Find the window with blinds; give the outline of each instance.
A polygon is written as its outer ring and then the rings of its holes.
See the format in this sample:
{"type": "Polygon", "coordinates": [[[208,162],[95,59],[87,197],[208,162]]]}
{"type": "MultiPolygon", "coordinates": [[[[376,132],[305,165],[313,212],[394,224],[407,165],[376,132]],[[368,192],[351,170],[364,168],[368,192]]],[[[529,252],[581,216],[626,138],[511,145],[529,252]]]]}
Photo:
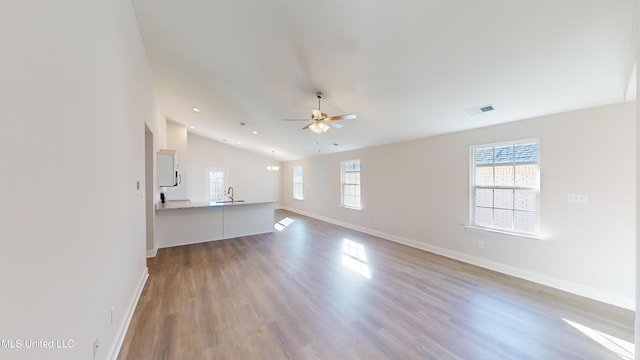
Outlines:
{"type": "Polygon", "coordinates": [[[303,167],[301,166],[295,166],[293,169],[293,198],[298,200],[302,200],[304,199],[303,192],[303,167]]]}
{"type": "Polygon", "coordinates": [[[471,147],[471,212],[470,223],[475,226],[502,231],[527,234],[539,234],[539,221],[540,172],[539,161],[539,145],[537,140],[531,140],[475,146],[471,147]]]}
{"type": "Polygon", "coordinates": [[[355,209],[361,209],[361,186],[360,159],[341,162],[341,204],[343,207],[355,209]]]}

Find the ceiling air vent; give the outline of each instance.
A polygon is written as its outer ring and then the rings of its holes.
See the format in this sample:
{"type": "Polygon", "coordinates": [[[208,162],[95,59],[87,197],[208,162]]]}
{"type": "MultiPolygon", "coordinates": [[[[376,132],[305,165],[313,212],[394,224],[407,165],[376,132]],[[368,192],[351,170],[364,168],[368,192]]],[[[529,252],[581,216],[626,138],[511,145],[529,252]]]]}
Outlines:
{"type": "Polygon", "coordinates": [[[470,109],[466,110],[466,112],[470,115],[475,115],[479,114],[484,113],[495,110],[495,109],[492,104],[487,104],[489,105],[486,105],[470,109]]]}

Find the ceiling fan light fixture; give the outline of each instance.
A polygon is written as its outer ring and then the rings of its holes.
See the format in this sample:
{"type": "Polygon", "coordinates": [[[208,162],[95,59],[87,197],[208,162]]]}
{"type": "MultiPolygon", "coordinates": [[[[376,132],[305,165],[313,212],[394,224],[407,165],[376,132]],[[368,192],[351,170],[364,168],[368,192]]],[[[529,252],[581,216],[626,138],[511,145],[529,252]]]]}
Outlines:
{"type": "Polygon", "coordinates": [[[309,129],[313,132],[317,134],[321,134],[327,132],[330,128],[330,126],[321,121],[317,121],[315,122],[309,126],[309,129]]]}

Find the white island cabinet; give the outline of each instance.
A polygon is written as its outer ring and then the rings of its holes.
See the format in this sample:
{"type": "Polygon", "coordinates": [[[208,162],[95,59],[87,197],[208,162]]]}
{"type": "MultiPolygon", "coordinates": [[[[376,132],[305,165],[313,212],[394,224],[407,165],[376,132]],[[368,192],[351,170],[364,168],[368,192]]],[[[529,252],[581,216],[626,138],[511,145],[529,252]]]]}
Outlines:
{"type": "Polygon", "coordinates": [[[274,232],[274,202],[197,203],[186,201],[170,201],[164,204],[158,204],[156,211],[156,234],[159,248],[163,248],[245,236],[274,232]]]}

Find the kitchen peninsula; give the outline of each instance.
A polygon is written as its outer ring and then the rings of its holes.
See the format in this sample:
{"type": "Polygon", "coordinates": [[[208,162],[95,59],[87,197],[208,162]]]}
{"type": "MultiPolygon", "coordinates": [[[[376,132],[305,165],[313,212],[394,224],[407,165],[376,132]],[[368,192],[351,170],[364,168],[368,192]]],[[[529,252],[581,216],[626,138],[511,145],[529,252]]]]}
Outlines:
{"type": "Polygon", "coordinates": [[[273,232],[274,228],[274,201],[253,202],[237,201],[231,202],[207,202],[169,201],[163,204],[156,204],[156,231],[158,243],[158,248],[163,248],[245,236],[273,232]]]}

